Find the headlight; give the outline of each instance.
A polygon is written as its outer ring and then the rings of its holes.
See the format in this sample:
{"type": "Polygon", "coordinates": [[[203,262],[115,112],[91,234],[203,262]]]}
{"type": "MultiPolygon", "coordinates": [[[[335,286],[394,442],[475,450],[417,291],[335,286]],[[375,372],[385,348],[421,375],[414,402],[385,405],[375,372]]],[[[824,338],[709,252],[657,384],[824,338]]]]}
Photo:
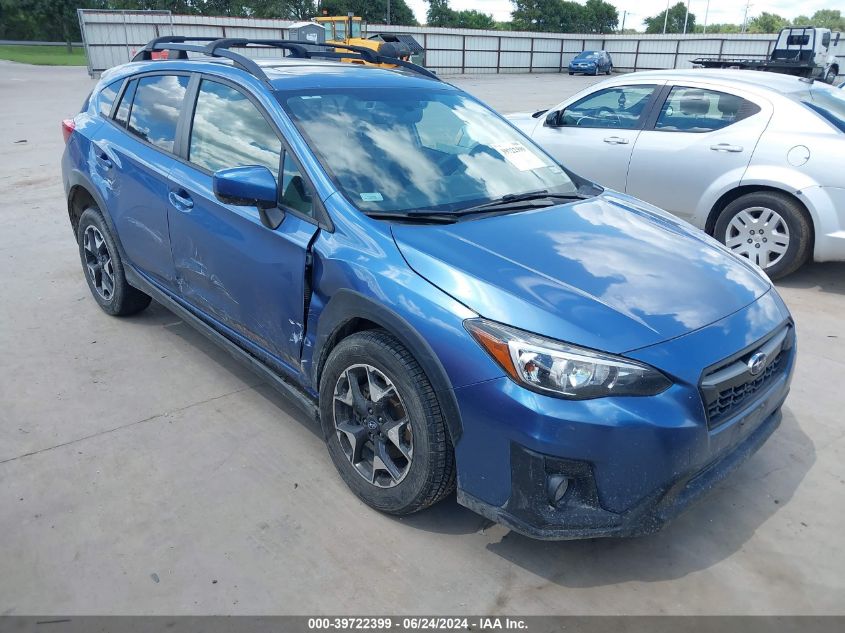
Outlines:
{"type": "Polygon", "coordinates": [[[663,392],[673,383],[656,369],[627,359],[571,345],[536,335],[484,319],[465,320],[465,327],[481,345],[502,367],[515,382],[532,390],[569,399],[588,399],[612,396],[650,396],[663,392]]]}

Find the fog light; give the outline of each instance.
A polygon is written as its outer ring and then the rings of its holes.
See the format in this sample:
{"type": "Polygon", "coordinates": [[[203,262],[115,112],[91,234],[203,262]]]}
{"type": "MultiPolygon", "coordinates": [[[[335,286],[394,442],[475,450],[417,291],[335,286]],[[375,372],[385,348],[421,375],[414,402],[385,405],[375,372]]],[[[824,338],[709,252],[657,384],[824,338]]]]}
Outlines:
{"type": "Polygon", "coordinates": [[[557,506],[567,491],[569,484],[569,480],[565,475],[557,474],[548,476],[547,481],[547,493],[550,504],[554,506],[557,506]]]}

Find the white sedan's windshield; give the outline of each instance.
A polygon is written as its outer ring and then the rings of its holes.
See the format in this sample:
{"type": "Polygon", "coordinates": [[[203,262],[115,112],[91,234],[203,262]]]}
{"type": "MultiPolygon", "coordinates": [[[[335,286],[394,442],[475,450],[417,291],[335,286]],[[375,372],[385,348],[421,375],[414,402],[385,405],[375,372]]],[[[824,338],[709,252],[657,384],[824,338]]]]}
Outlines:
{"type": "Polygon", "coordinates": [[[409,89],[379,90],[351,88],[279,95],[279,99],[321,162],[346,197],[361,210],[383,212],[452,211],[498,199],[504,196],[542,190],[557,194],[575,193],[576,186],[563,169],[552,159],[493,112],[467,96],[454,91],[409,89]]]}

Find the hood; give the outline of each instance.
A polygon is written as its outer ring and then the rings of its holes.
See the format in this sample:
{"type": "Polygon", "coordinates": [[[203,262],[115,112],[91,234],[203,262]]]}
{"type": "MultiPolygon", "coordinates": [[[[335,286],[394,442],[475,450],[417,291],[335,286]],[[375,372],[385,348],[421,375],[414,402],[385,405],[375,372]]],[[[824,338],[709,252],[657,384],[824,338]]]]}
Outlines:
{"type": "Polygon", "coordinates": [[[506,114],[505,117],[511,123],[522,131],[530,136],[538,121],[544,120],[546,115],[547,109],[543,114],[536,118],[532,115],[536,112],[521,112],[506,114]]]}
{"type": "Polygon", "coordinates": [[[693,331],[740,310],[768,292],[770,284],[756,269],[728,253],[723,247],[703,233],[657,209],[622,194],[606,192],[602,196],[575,203],[446,225],[393,225],[392,230],[399,250],[417,273],[482,316],[529,331],[590,348],[619,353],[651,345],[693,331]]]}

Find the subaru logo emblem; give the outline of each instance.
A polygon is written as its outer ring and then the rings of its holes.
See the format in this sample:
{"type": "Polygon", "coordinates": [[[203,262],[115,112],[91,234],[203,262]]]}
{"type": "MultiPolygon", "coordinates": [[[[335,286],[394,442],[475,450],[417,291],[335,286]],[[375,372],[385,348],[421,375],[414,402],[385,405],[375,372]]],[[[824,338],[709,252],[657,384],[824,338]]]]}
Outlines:
{"type": "Polygon", "coordinates": [[[747,363],[750,374],[755,376],[761,373],[765,367],[767,358],[767,354],[763,352],[757,352],[751,356],[747,363]]]}

